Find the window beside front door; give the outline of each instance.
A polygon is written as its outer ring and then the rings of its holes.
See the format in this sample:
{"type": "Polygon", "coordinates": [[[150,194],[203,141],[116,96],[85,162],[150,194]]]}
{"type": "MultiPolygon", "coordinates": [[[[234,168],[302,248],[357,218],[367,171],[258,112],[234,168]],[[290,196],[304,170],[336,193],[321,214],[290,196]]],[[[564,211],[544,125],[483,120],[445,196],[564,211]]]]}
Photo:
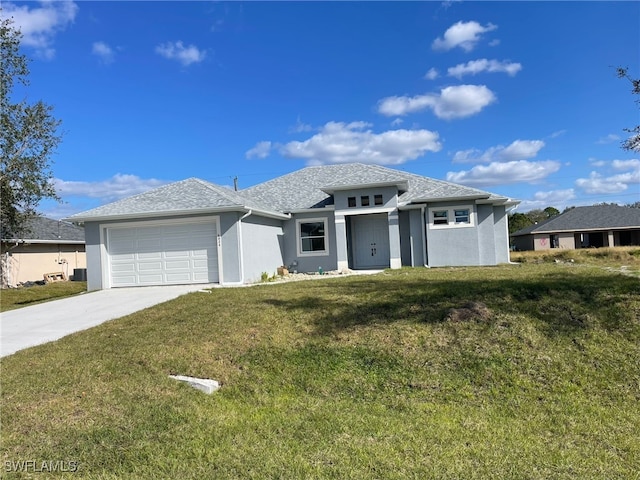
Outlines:
{"type": "Polygon", "coordinates": [[[298,251],[298,255],[303,256],[307,256],[328,255],[329,251],[328,244],[328,230],[326,217],[319,219],[313,219],[297,220],[298,251]]]}

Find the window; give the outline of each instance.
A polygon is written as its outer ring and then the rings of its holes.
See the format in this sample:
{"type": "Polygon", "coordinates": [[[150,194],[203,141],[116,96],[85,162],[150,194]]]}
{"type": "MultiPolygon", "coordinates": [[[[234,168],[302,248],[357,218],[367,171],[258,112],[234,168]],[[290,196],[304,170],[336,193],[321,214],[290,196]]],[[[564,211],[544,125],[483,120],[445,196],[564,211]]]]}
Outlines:
{"type": "Polygon", "coordinates": [[[458,206],[440,207],[440,210],[431,210],[431,226],[437,228],[457,228],[470,227],[474,226],[474,208],[466,205],[460,205],[458,206]]]}
{"type": "Polygon", "coordinates": [[[370,200],[369,196],[361,196],[361,206],[365,207],[370,205],[370,200]]]}
{"type": "Polygon", "coordinates": [[[306,219],[297,221],[299,238],[298,251],[298,255],[323,255],[328,254],[327,233],[327,224],[326,219],[306,219]]]}
{"type": "Polygon", "coordinates": [[[448,223],[448,212],[447,210],[443,210],[441,211],[434,211],[433,214],[433,221],[434,225],[447,225],[448,223]]]}
{"type": "Polygon", "coordinates": [[[354,197],[348,197],[348,207],[352,208],[355,207],[356,207],[356,198],[354,197]]]}
{"type": "Polygon", "coordinates": [[[383,195],[379,194],[376,194],[374,197],[374,204],[377,205],[383,205],[383,195]]]}
{"type": "Polygon", "coordinates": [[[469,209],[458,209],[454,210],[455,223],[470,223],[470,220],[469,209]]]}

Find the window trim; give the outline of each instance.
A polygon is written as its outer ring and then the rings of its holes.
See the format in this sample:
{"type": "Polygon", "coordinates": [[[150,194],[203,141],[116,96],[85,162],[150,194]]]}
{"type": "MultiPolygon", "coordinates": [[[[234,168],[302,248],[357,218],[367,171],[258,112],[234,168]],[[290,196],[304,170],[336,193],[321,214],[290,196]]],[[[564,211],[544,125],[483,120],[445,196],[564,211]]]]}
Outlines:
{"type": "Polygon", "coordinates": [[[433,229],[456,228],[462,228],[475,227],[476,222],[475,219],[475,210],[473,205],[452,205],[454,206],[433,207],[429,208],[429,228],[433,229]],[[447,212],[447,223],[436,223],[435,214],[441,212],[447,212]],[[463,210],[468,210],[468,222],[459,222],[455,220],[465,215],[456,215],[456,212],[459,212],[463,210]]]}
{"type": "Polygon", "coordinates": [[[296,235],[297,255],[301,257],[326,256],[330,255],[329,236],[328,226],[329,227],[328,217],[319,217],[317,218],[301,218],[296,220],[296,235]],[[308,252],[302,250],[301,224],[312,223],[320,223],[321,221],[324,225],[324,239],[325,249],[321,251],[314,251],[308,252]]]}

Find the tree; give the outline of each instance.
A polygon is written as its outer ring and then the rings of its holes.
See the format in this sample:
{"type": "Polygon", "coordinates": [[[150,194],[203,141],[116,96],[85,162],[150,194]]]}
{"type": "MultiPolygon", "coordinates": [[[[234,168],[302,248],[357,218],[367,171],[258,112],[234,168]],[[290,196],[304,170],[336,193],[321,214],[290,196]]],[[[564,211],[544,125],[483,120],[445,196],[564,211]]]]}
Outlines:
{"type": "Polygon", "coordinates": [[[560,214],[560,211],[554,207],[550,206],[546,208],[542,211],[547,215],[547,218],[551,218],[552,217],[560,214]]]}
{"type": "Polygon", "coordinates": [[[13,89],[16,82],[26,87],[29,83],[27,77],[29,73],[26,56],[19,52],[22,35],[19,30],[13,26],[13,20],[9,18],[0,18],[0,194],[0,227],[3,238],[10,234],[16,235],[25,228],[25,222],[36,214],[36,207],[43,198],[58,199],[52,182],[51,157],[61,140],[61,136],[57,132],[61,122],[52,116],[53,107],[39,101],[33,104],[28,104],[26,98],[13,103],[13,89]]]}
{"type": "MultiPolygon", "coordinates": [[[[640,124],[632,128],[626,128],[623,130],[631,134],[629,138],[623,141],[621,146],[624,150],[640,152],[640,124]]],[[[616,70],[618,78],[626,78],[632,85],[631,93],[635,95],[640,95],[640,79],[633,79],[628,73],[628,68],[618,67],[616,70]]],[[[640,100],[636,98],[635,103],[640,105],[640,100]]]]}
{"type": "Polygon", "coordinates": [[[508,218],[508,227],[510,235],[516,232],[533,224],[533,223],[526,214],[517,212],[516,213],[510,214],[508,218]]]}

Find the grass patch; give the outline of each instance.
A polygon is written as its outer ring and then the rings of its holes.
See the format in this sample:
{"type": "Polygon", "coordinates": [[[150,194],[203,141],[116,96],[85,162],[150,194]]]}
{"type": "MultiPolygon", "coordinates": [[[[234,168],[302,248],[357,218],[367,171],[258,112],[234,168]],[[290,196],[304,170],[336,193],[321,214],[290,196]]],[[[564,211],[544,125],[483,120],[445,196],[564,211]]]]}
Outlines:
{"type": "Polygon", "coordinates": [[[34,285],[30,287],[23,287],[0,290],[0,311],[6,311],[34,304],[62,298],[85,292],[87,287],[86,282],[68,282],[56,282],[43,285],[34,285]]]}
{"type": "Polygon", "coordinates": [[[590,479],[637,478],[640,467],[640,363],[640,298],[637,279],[597,267],[550,263],[528,264],[485,268],[402,269],[373,276],[359,276],[194,293],[46,345],[32,348],[2,359],[2,453],[4,462],[32,459],[78,461],[80,468],[69,478],[340,478],[590,479]],[[171,373],[219,379],[223,387],[211,397],[167,377],[171,373]]]}
{"type": "Polygon", "coordinates": [[[593,265],[608,268],[621,269],[627,273],[640,276],[640,247],[636,246],[632,247],[615,247],[595,248],[571,250],[561,249],[554,249],[539,251],[510,252],[510,258],[512,262],[527,263],[570,262],[580,264],[593,265]]]}

